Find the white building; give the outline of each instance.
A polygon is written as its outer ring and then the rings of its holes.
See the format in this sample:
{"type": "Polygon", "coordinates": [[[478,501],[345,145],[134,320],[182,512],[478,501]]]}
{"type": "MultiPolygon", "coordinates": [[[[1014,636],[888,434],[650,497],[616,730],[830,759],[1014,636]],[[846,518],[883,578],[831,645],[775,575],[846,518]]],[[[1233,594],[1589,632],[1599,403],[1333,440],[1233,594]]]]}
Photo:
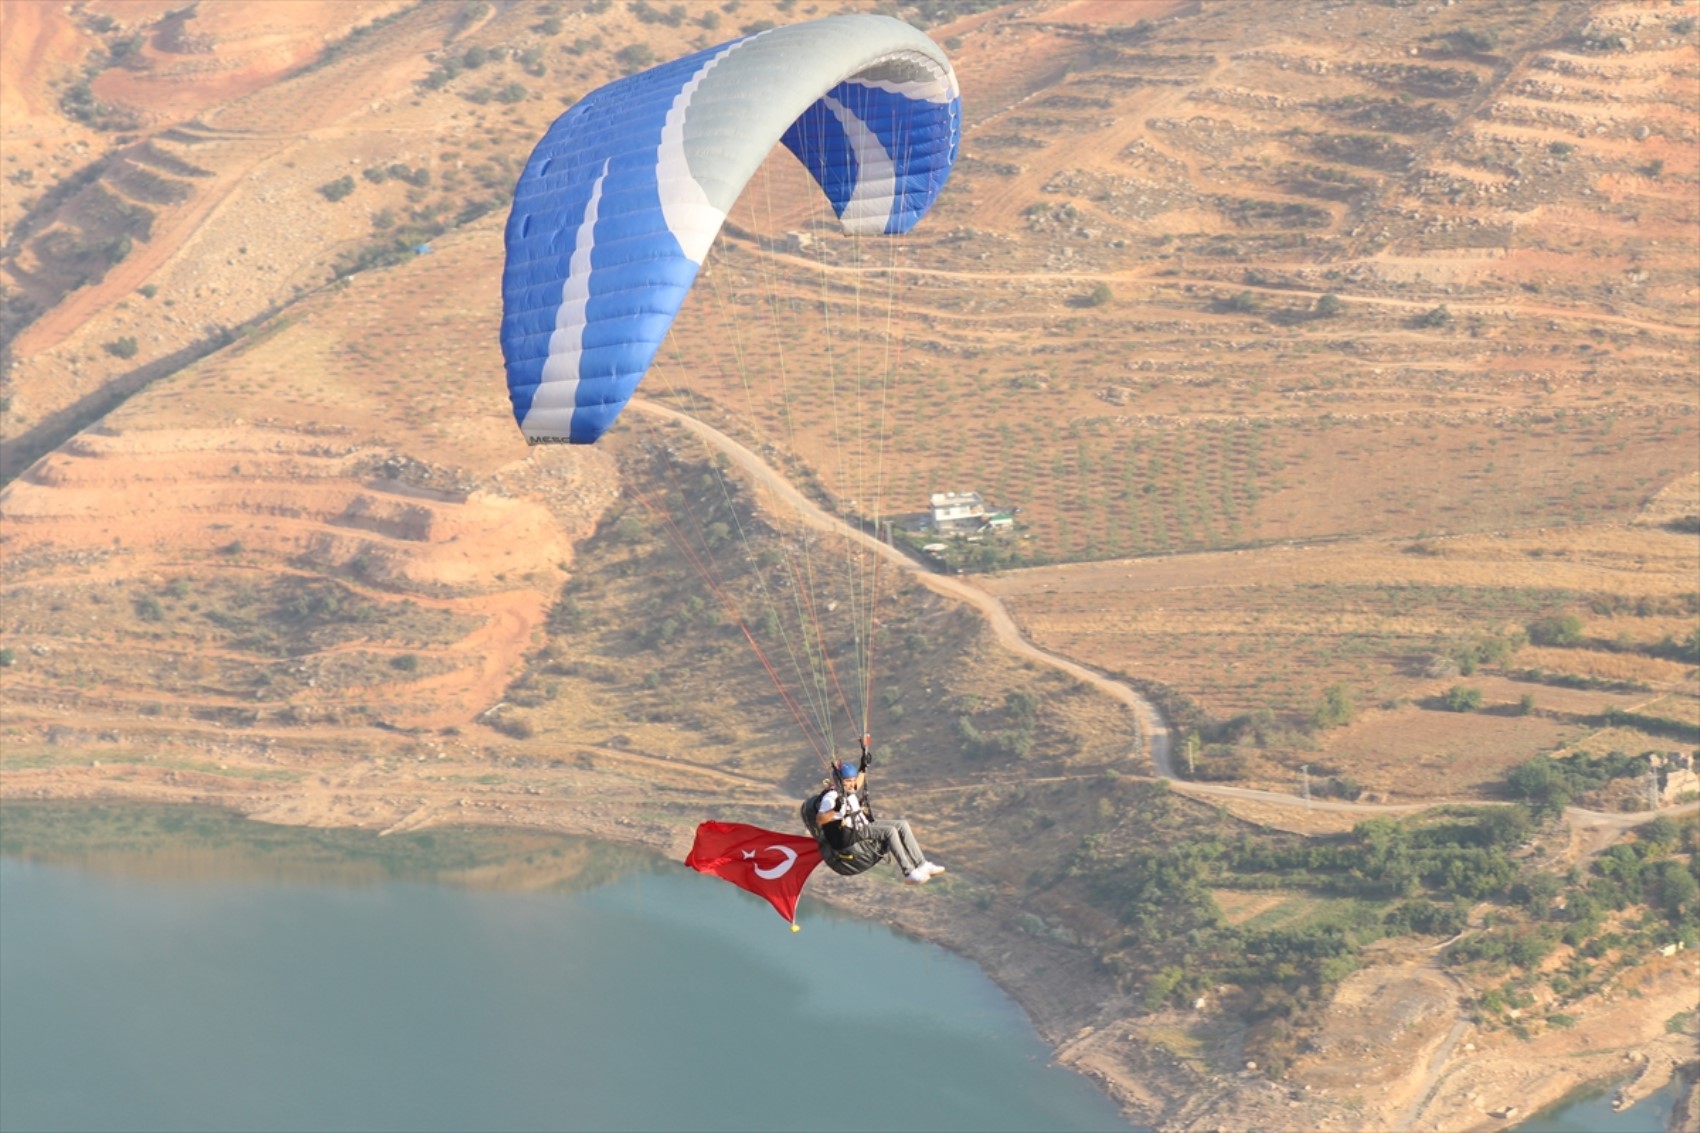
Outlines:
{"type": "Polygon", "coordinates": [[[985,504],[980,494],[973,492],[934,493],[931,497],[932,524],[936,530],[946,530],[954,528],[969,527],[977,528],[985,521],[985,504]]]}

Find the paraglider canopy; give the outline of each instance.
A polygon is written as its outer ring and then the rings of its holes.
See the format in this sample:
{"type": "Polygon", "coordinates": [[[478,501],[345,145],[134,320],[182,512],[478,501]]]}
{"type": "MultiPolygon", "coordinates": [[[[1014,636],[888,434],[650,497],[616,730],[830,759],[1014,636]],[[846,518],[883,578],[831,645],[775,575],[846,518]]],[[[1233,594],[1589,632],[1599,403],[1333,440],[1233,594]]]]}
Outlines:
{"type": "Polygon", "coordinates": [[[759,32],[616,81],[590,94],[558,119],[532,153],[519,180],[507,226],[501,340],[515,417],[529,442],[593,443],[612,423],[647,370],[732,205],[770,151],[781,142],[803,162],[823,191],[846,232],[860,236],[907,232],[926,213],[949,174],[960,138],[960,91],[947,57],[925,34],[889,16],[849,14],[759,32]]]}

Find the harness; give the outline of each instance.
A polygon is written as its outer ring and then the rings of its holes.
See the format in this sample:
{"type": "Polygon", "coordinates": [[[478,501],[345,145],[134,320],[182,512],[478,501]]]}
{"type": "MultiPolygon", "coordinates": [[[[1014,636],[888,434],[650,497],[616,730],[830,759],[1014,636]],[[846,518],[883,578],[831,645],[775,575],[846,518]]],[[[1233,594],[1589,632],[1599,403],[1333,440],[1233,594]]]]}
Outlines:
{"type": "Polygon", "coordinates": [[[834,781],[828,781],[822,788],[804,801],[801,807],[801,815],[804,826],[819,845],[823,860],[834,872],[846,876],[853,876],[869,870],[884,858],[884,853],[875,843],[859,838],[843,850],[835,847],[823,832],[819,819],[819,810],[822,798],[830,791],[839,791],[842,797],[839,807],[843,822],[848,822],[858,834],[873,817],[864,796],[858,799],[856,809],[844,813],[854,795],[843,791],[834,781]]]}

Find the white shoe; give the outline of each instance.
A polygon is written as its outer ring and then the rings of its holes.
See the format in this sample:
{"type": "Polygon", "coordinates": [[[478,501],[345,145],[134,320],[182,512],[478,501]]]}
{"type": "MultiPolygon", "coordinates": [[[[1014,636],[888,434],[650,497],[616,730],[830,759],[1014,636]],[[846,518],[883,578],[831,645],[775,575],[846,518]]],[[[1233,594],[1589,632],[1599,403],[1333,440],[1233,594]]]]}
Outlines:
{"type": "Polygon", "coordinates": [[[945,867],[931,862],[924,862],[920,868],[926,871],[930,877],[947,872],[945,867]]]}
{"type": "Polygon", "coordinates": [[[931,875],[924,865],[909,872],[905,877],[905,881],[910,884],[924,884],[930,879],[931,875]]]}

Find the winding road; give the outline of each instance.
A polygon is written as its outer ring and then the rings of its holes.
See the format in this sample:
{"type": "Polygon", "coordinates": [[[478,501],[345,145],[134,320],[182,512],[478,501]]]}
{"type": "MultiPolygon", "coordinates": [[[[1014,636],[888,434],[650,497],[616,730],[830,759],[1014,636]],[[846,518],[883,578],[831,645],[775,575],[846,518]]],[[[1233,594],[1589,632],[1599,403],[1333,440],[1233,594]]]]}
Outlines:
{"type": "MultiPolygon", "coordinates": [[[[899,550],[834,516],[801,493],[777,470],[728,435],[691,416],[651,400],[634,397],[627,408],[681,426],[715,448],[810,527],[852,539],[913,575],[918,582],[939,594],[968,604],[984,615],[998,642],[1011,652],[1054,667],[1126,705],[1136,716],[1143,748],[1150,758],[1153,774],[1192,796],[1250,801],[1291,808],[1370,815],[1411,813],[1446,805],[1504,805],[1477,799],[1436,800],[1397,804],[1304,799],[1274,791],[1180,780],[1174,767],[1172,733],[1158,709],[1136,689],[1077,662],[1044,649],[1025,638],[1002,601],[958,577],[932,573],[899,550]]],[[[1678,807],[1630,813],[1607,813],[1567,807],[1566,816],[1573,826],[1605,830],[1626,830],[1658,814],[1679,815],[1700,811],[1700,802],[1678,807]]]]}

